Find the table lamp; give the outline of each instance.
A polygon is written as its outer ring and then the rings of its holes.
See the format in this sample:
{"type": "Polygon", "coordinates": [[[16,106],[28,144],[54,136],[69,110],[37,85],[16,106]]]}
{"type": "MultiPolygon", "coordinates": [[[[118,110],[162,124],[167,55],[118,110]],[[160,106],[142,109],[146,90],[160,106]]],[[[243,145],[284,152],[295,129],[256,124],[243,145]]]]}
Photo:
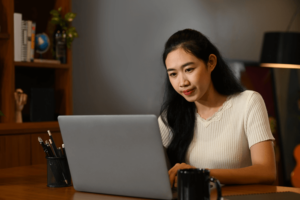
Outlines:
{"type": "MultiPolygon", "coordinates": [[[[280,150],[279,148],[280,153],[279,154],[284,156],[279,165],[282,169],[284,178],[284,185],[291,185],[289,173],[294,169],[293,163],[294,161],[293,155],[293,151],[295,146],[299,140],[298,132],[299,124],[299,120],[297,117],[299,114],[297,107],[297,101],[299,102],[299,97],[298,93],[299,91],[298,84],[297,70],[295,69],[300,69],[300,32],[289,32],[291,26],[300,9],[300,3],[299,5],[290,21],[290,22],[285,32],[265,32],[264,37],[260,60],[260,67],[280,68],[291,69],[290,74],[287,91],[287,104],[285,108],[288,114],[285,120],[287,129],[284,129],[287,134],[278,134],[279,142],[280,150]]],[[[273,82],[273,90],[275,105],[277,105],[277,98],[274,79],[274,70],[270,69],[273,82]]],[[[280,130],[278,110],[276,108],[277,116],[277,130],[280,130]]]]}
{"type": "Polygon", "coordinates": [[[291,19],[285,32],[266,32],[264,35],[263,45],[261,55],[260,62],[262,67],[281,68],[300,69],[300,32],[289,32],[291,26],[300,10],[300,4],[299,4],[291,19]]]}
{"type": "Polygon", "coordinates": [[[300,69],[300,33],[294,32],[267,32],[264,34],[264,38],[262,51],[260,61],[262,67],[283,68],[300,69]]]}

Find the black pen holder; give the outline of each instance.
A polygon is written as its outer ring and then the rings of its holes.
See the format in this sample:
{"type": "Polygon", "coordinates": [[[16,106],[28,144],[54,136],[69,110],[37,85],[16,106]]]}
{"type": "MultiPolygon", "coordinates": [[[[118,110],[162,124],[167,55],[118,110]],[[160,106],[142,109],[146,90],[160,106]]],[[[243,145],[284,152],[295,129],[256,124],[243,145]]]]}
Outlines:
{"type": "Polygon", "coordinates": [[[65,187],[72,186],[70,172],[67,160],[65,157],[46,157],[47,161],[47,186],[50,187],[65,187]]]}

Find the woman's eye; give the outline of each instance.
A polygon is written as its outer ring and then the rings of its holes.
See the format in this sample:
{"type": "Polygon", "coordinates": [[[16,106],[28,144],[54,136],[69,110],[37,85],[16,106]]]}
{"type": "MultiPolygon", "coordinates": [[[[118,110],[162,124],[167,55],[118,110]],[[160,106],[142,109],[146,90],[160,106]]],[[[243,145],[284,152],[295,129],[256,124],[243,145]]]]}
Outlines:
{"type": "Polygon", "coordinates": [[[188,68],[190,69],[186,69],[186,71],[190,72],[191,70],[192,72],[193,68],[188,68]]]}
{"type": "Polygon", "coordinates": [[[176,74],[175,73],[171,73],[171,74],[168,75],[170,76],[175,76],[176,74]]]}

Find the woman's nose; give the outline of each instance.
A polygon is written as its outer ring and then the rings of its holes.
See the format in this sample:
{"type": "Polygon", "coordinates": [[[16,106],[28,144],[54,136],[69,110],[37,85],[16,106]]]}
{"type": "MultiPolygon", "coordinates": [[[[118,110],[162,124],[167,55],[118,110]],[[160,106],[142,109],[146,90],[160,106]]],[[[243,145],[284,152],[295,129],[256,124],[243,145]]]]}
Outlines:
{"type": "Polygon", "coordinates": [[[180,87],[184,87],[190,84],[188,80],[186,78],[182,76],[180,80],[180,87]]]}

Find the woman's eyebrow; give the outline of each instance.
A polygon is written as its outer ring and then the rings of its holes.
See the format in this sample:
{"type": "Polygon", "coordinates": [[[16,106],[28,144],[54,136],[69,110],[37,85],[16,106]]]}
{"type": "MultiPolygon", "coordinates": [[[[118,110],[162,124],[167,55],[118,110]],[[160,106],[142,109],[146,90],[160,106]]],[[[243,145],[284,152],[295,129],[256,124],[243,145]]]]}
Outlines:
{"type": "MultiPolygon", "coordinates": [[[[186,67],[186,66],[194,64],[194,62],[188,62],[184,64],[180,67],[182,68],[186,67]]],[[[166,70],[168,71],[175,71],[175,69],[171,68],[169,69],[166,70]]]]}

